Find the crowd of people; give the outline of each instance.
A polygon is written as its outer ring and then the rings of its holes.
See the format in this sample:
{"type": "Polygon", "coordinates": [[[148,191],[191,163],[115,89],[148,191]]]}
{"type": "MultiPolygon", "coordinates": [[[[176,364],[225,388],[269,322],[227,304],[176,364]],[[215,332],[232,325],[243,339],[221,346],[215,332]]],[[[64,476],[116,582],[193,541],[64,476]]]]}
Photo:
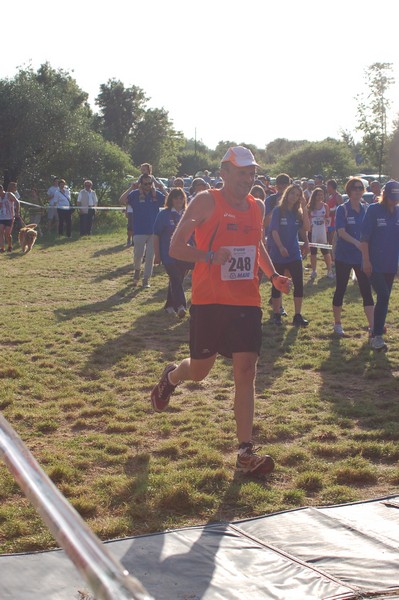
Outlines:
{"type": "MultiPolygon", "coordinates": [[[[186,381],[202,381],[211,370],[218,354],[232,359],[235,390],[234,409],[237,428],[238,449],[236,467],[241,472],[264,476],[274,469],[274,460],[268,455],[259,455],[252,442],[254,410],[254,384],[262,337],[262,317],[260,283],[265,276],[271,283],[272,322],[279,327],[287,313],[282,303],[282,295],[293,289],[293,327],[307,327],[309,323],[302,314],[304,294],[304,258],[310,253],[310,282],[317,278],[317,251],[321,251],[325,264],[327,278],[336,281],[332,298],[333,334],[345,336],[341,319],[343,303],[350,275],[354,273],[362,299],[371,346],[376,351],[388,349],[383,336],[391,291],[398,268],[399,248],[399,182],[391,180],[381,189],[379,182],[372,182],[367,191],[363,179],[352,176],[345,185],[345,197],[338,192],[338,183],[332,178],[325,183],[322,175],[294,180],[287,174],[280,173],[273,184],[270,177],[257,175],[258,166],[252,152],[243,146],[229,148],[222,160],[218,178],[195,176],[187,193],[184,178],[173,177],[167,187],[153,175],[151,165],[143,162],[140,175],[121,195],[120,204],[125,207],[127,220],[127,246],[133,246],[134,286],[150,287],[154,264],[163,264],[169,280],[164,309],[167,314],[183,319],[187,313],[184,280],[188,272],[192,272],[189,336],[189,356],[177,364],[167,364],[151,395],[152,408],[158,412],[165,410],[176,387],[186,381]]],[[[71,236],[71,195],[64,179],[54,178],[48,193],[48,223],[62,235],[71,236]]],[[[0,252],[12,251],[12,225],[21,217],[16,183],[11,183],[5,192],[0,185],[0,252]]],[[[98,200],[90,180],[86,180],[77,200],[81,235],[90,235],[98,200]]]]}

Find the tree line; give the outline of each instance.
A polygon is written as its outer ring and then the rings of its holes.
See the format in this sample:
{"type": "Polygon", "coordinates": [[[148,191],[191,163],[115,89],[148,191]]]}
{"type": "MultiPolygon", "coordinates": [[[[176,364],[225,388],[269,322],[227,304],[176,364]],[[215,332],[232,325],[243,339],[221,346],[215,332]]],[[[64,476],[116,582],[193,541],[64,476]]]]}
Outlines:
{"type": "Polygon", "coordinates": [[[140,162],[151,162],[156,174],[162,176],[193,174],[200,170],[215,171],[228,146],[241,144],[251,148],[261,166],[261,173],[273,175],[285,171],[294,176],[312,177],[317,171],[342,181],[349,175],[357,172],[389,174],[398,178],[399,136],[399,121],[394,122],[390,129],[387,116],[389,109],[388,91],[393,82],[391,63],[374,63],[365,72],[365,92],[357,97],[358,117],[356,128],[363,138],[355,143],[353,133],[341,130],[339,139],[330,138],[317,142],[302,140],[275,139],[261,149],[244,140],[221,140],[213,151],[200,141],[185,138],[183,134],[175,129],[167,111],[163,108],[147,108],[149,99],[141,88],[134,85],[127,87],[120,81],[112,78],[102,85],[95,101],[98,111],[94,112],[88,102],[88,94],[80,88],[70,73],[45,63],[36,71],[29,67],[20,69],[14,77],[0,80],[0,170],[4,185],[17,180],[21,189],[46,187],[52,175],[60,175],[72,186],[80,187],[83,179],[89,177],[93,180],[101,203],[106,203],[116,197],[124,188],[129,177],[137,175],[140,162]]]}

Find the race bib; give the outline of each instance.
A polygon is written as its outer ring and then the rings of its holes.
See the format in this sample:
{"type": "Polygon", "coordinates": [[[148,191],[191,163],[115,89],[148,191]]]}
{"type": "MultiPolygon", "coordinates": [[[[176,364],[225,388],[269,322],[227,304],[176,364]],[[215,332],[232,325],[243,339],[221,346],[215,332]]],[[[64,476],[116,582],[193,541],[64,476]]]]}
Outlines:
{"type": "Polygon", "coordinates": [[[221,265],[221,279],[224,281],[239,280],[250,280],[254,278],[254,271],[257,248],[253,245],[248,246],[225,246],[231,253],[231,259],[223,265],[221,265]]]}

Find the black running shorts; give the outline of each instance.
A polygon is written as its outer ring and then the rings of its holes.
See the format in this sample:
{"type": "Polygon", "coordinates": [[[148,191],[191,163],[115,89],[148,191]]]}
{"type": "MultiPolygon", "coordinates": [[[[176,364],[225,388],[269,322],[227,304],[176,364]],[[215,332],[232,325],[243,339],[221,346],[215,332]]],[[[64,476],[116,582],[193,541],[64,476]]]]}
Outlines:
{"type": "Polygon", "coordinates": [[[194,359],[204,359],[218,353],[231,359],[233,353],[242,352],[256,352],[259,356],[262,339],[262,311],[260,307],[252,306],[213,305],[192,305],[190,309],[190,356],[194,359]]]}

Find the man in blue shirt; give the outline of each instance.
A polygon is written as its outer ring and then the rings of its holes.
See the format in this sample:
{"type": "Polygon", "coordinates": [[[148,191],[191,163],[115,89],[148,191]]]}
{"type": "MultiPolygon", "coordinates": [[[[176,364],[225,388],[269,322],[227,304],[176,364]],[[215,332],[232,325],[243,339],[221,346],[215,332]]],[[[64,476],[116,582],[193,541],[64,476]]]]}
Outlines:
{"type": "Polygon", "coordinates": [[[155,188],[152,176],[147,174],[142,174],[138,181],[138,189],[130,189],[122,195],[120,201],[129,205],[133,211],[133,234],[134,252],[133,256],[134,266],[134,275],[133,284],[137,286],[140,279],[141,266],[145,252],[145,260],[143,278],[143,288],[150,288],[149,281],[153,270],[154,256],[153,233],[154,224],[160,208],[164,206],[165,200],[165,195],[155,188]]]}

